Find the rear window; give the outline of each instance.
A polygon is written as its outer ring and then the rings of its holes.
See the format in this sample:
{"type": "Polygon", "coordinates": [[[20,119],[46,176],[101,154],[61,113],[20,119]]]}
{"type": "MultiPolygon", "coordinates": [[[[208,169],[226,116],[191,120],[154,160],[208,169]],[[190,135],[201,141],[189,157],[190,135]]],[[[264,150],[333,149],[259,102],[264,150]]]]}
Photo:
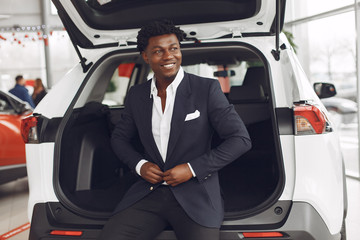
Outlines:
{"type": "Polygon", "coordinates": [[[150,1],[146,0],[72,0],[72,2],[83,19],[91,28],[102,30],[110,30],[133,29],[140,28],[146,22],[157,19],[171,19],[177,25],[200,23],[204,23],[228,21],[244,19],[252,17],[257,14],[260,9],[261,0],[183,0],[179,1],[165,0],[154,0],[150,1]]]}
{"type": "MultiPolygon", "coordinates": [[[[256,61],[257,62],[249,61],[243,61],[235,64],[227,65],[210,65],[207,63],[201,63],[183,66],[184,71],[207,78],[217,79],[220,83],[222,90],[225,94],[228,94],[233,86],[242,86],[249,68],[264,68],[262,62],[256,61]]],[[[121,63],[115,70],[110,80],[102,103],[111,106],[123,106],[125,102],[125,98],[129,88],[135,84],[134,80],[137,70],[135,63],[121,63]]],[[[154,73],[150,71],[146,79],[151,79],[154,73]]]]}
{"type": "Polygon", "coordinates": [[[212,78],[217,79],[220,83],[223,93],[229,93],[232,86],[242,86],[244,82],[245,76],[249,67],[263,67],[262,62],[251,62],[243,61],[235,64],[227,65],[210,65],[206,63],[184,66],[183,67],[186,72],[208,78],[212,78]]]}
{"type": "Polygon", "coordinates": [[[110,106],[120,106],[124,105],[126,95],[129,88],[133,85],[134,85],[134,82],[131,77],[136,75],[137,68],[135,67],[135,63],[122,63],[116,68],[110,80],[103,100],[102,103],[107,105],[110,106]]]}

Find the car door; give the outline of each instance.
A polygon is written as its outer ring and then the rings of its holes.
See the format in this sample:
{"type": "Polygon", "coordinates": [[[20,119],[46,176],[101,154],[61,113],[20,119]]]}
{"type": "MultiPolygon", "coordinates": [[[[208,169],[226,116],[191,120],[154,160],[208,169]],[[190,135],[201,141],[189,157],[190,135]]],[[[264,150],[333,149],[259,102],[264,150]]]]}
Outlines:
{"type": "Polygon", "coordinates": [[[0,143],[1,147],[0,152],[0,167],[4,166],[20,164],[25,164],[25,145],[22,139],[20,130],[21,124],[21,120],[31,112],[31,108],[24,108],[25,104],[20,102],[13,98],[9,95],[3,92],[0,92],[0,143]]]}

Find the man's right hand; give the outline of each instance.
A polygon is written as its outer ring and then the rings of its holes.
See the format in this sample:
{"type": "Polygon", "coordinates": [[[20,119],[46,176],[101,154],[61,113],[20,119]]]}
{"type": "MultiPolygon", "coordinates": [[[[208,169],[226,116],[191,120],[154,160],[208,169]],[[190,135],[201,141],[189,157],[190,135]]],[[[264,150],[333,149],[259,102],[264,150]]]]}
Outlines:
{"type": "Polygon", "coordinates": [[[155,164],[150,162],[147,162],[143,164],[140,170],[141,177],[145,179],[147,181],[153,184],[157,184],[158,183],[163,182],[163,174],[164,174],[159,167],[155,164]]]}

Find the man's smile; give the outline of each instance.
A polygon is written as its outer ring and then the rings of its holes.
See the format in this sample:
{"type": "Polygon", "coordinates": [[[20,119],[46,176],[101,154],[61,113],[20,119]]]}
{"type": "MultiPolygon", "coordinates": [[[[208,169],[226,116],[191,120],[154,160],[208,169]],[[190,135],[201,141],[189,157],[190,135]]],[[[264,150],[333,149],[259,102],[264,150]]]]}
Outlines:
{"type": "Polygon", "coordinates": [[[171,68],[175,67],[176,64],[174,63],[169,63],[171,64],[167,64],[161,65],[161,66],[167,69],[173,69],[171,68]]]}

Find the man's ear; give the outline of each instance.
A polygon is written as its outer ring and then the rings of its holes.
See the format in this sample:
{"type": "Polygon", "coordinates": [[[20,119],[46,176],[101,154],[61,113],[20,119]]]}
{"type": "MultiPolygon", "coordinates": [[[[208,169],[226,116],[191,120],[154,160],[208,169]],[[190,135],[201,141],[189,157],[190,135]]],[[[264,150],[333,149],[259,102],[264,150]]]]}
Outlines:
{"type": "Polygon", "coordinates": [[[149,64],[148,57],[146,53],[144,52],[146,51],[142,51],[141,55],[144,60],[147,64],[149,64]]]}

